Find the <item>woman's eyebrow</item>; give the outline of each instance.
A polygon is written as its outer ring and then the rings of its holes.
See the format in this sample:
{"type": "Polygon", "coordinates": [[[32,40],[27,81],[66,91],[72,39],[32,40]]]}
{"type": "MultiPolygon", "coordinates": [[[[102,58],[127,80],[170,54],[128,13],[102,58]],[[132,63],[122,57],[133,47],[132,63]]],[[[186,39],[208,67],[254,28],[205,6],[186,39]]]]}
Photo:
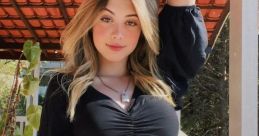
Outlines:
{"type": "Polygon", "coordinates": [[[103,8],[103,10],[105,10],[109,12],[114,15],[115,15],[115,13],[109,9],[107,8],[103,8]]]}
{"type": "MultiPolygon", "coordinates": [[[[107,11],[114,15],[116,14],[111,10],[107,8],[103,8],[103,10],[107,11]]],[[[126,15],[126,17],[138,17],[137,14],[128,14],[130,15],[126,15]]]]}
{"type": "Polygon", "coordinates": [[[128,14],[130,15],[126,15],[126,17],[138,17],[137,14],[128,14]]]}

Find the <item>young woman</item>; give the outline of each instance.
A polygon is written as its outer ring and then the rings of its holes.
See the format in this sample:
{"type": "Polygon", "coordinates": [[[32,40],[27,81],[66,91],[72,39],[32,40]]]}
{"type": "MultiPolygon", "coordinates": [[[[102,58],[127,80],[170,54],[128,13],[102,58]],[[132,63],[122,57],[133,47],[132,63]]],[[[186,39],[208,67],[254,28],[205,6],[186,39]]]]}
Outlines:
{"type": "MultiPolygon", "coordinates": [[[[185,3],[175,0],[171,0],[164,8],[159,15],[159,25],[158,23],[158,4],[156,0],[84,0],[80,6],[76,14],[63,32],[61,39],[63,43],[63,49],[65,57],[65,66],[56,73],[49,83],[43,107],[39,136],[122,136],[126,135],[137,136],[151,135],[158,136],[177,136],[179,127],[175,109],[175,104],[172,97],[172,89],[163,80],[170,81],[172,74],[167,68],[171,69],[173,62],[170,56],[177,52],[169,52],[174,51],[173,46],[169,47],[175,35],[174,25],[181,27],[179,30],[185,27],[186,23],[192,26],[195,26],[194,30],[186,28],[186,33],[179,32],[180,37],[195,41],[194,47],[189,47],[186,56],[182,56],[181,58],[189,57],[190,50],[196,51],[195,46],[200,46],[202,38],[198,43],[190,37],[200,37],[200,30],[197,26],[203,23],[199,10],[193,5],[194,0],[185,0],[185,3]],[[174,17],[188,21],[183,24],[178,20],[172,20],[174,17]],[[160,51],[159,62],[161,66],[158,68],[156,58],[160,51]],[[161,45],[161,50],[160,50],[159,27],[160,25],[161,45]],[[192,21],[196,19],[200,20],[198,22],[192,21]],[[181,7],[173,7],[174,4],[181,7]],[[164,56],[160,53],[168,53],[164,56]],[[186,4],[184,8],[182,4],[186,4]],[[163,75],[160,75],[160,70],[163,75]]],[[[179,48],[186,48],[194,44],[190,45],[185,45],[179,48]]]]}

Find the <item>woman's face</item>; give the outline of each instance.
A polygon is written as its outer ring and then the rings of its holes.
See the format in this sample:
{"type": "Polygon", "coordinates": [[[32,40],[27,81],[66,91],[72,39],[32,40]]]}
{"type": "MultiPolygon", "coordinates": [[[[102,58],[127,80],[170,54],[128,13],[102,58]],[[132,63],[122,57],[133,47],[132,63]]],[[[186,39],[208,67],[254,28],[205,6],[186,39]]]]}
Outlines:
{"type": "Polygon", "coordinates": [[[115,62],[126,61],[129,55],[133,52],[136,47],[139,38],[141,33],[141,29],[140,22],[131,0],[109,0],[107,7],[102,10],[97,18],[93,27],[93,38],[94,44],[99,54],[100,59],[105,59],[106,61],[115,62]]]}

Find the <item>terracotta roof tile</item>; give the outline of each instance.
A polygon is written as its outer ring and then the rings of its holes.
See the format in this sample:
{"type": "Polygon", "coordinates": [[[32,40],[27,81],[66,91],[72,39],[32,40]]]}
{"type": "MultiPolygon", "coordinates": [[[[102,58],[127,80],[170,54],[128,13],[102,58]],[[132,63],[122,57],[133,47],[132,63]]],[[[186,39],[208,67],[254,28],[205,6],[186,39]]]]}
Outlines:
{"type": "MultiPolygon", "coordinates": [[[[30,39],[34,40],[38,40],[41,44],[42,49],[44,50],[43,59],[60,59],[61,54],[59,42],[59,39],[62,31],[66,25],[72,18],[75,14],[77,9],[82,1],[83,0],[59,0],[61,1],[53,0],[15,0],[12,4],[12,0],[0,0],[0,49],[9,50],[13,50],[13,52],[21,51],[22,45],[25,40],[30,39]],[[48,54],[45,57],[44,54],[48,54]]],[[[208,36],[210,40],[210,46],[213,46],[216,36],[220,29],[223,22],[229,11],[229,0],[196,0],[197,6],[199,6],[206,22],[206,26],[208,31],[208,36]]],[[[1,55],[7,53],[0,52],[0,59],[1,58],[9,58],[5,55],[1,55]]],[[[164,5],[165,0],[160,0],[160,6],[164,5]]],[[[11,56],[20,56],[15,54],[10,55],[11,56]]],[[[8,57],[11,58],[16,58],[14,57],[8,57]]]]}
{"type": "Polygon", "coordinates": [[[25,38],[32,38],[32,36],[29,30],[21,30],[21,32],[25,38]]]}
{"type": "Polygon", "coordinates": [[[41,27],[41,24],[39,20],[28,20],[31,26],[35,28],[37,28],[41,27]]]}
{"type": "Polygon", "coordinates": [[[211,20],[219,20],[223,11],[223,9],[211,9],[207,15],[207,18],[211,20]]]}
{"type": "Polygon", "coordinates": [[[196,3],[202,6],[210,6],[211,4],[211,0],[196,0],[196,3]]]}
{"type": "Polygon", "coordinates": [[[7,15],[3,8],[0,8],[0,17],[7,17],[8,15],[8,13],[7,15]]]}
{"type": "Polygon", "coordinates": [[[42,24],[42,28],[55,28],[53,21],[51,20],[43,19],[45,20],[40,20],[40,21],[42,24]]]}
{"type": "Polygon", "coordinates": [[[46,37],[46,32],[43,30],[35,30],[36,33],[40,38],[45,37],[46,37]]]}
{"type": "Polygon", "coordinates": [[[13,20],[13,22],[16,26],[18,28],[26,28],[26,27],[23,21],[21,20],[13,20]]]}
{"type": "Polygon", "coordinates": [[[23,37],[23,35],[19,32],[21,31],[13,30],[9,30],[10,34],[11,32],[12,37],[23,37]]]}
{"type": "Polygon", "coordinates": [[[224,7],[227,3],[229,1],[225,0],[215,0],[214,5],[215,6],[223,6],[224,7]]]}
{"type": "Polygon", "coordinates": [[[74,8],[66,8],[67,13],[69,17],[73,17],[75,15],[76,11],[76,9],[74,8]]]}
{"type": "MultiPolygon", "coordinates": [[[[15,28],[15,26],[13,22],[13,20],[0,20],[0,22],[3,26],[5,28],[15,28]]],[[[1,34],[0,33],[0,35],[1,35],[1,34]]]]}
{"type": "Polygon", "coordinates": [[[16,8],[10,7],[6,7],[5,6],[4,11],[7,11],[5,12],[9,15],[8,16],[12,18],[13,17],[14,18],[18,17],[18,15],[15,9],[16,8]]]}
{"type": "Polygon", "coordinates": [[[6,37],[10,36],[9,35],[8,31],[4,30],[0,30],[1,36],[6,37]]]}
{"type": "Polygon", "coordinates": [[[54,23],[57,28],[62,28],[62,30],[65,26],[65,21],[63,20],[53,20],[54,23]]]}
{"type": "Polygon", "coordinates": [[[35,17],[35,14],[33,9],[28,7],[22,7],[20,8],[22,12],[25,16],[26,18],[30,18],[35,17]]]}

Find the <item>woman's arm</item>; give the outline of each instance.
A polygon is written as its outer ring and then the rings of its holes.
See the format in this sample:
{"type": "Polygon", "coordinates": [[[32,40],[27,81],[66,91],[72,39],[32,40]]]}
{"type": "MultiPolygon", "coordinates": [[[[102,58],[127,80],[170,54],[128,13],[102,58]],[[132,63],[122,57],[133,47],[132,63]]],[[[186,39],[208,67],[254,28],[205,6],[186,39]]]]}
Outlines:
{"type": "Polygon", "coordinates": [[[45,97],[42,111],[41,118],[40,126],[38,134],[40,136],[72,136],[72,128],[71,130],[72,125],[70,124],[69,119],[66,114],[66,110],[68,101],[68,98],[66,92],[61,89],[61,87],[60,83],[62,78],[62,74],[58,74],[54,76],[53,76],[50,81],[48,85],[47,91],[45,97]]]}
{"type": "Polygon", "coordinates": [[[188,80],[195,77],[195,76],[204,63],[207,55],[206,50],[208,43],[207,31],[205,25],[200,9],[195,4],[195,0],[168,0],[162,11],[160,12],[159,17],[160,43],[161,42],[160,54],[158,56],[158,62],[160,71],[164,77],[166,82],[171,86],[175,92],[175,99],[178,107],[175,109],[181,109],[181,97],[187,92],[188,84],[188,80]]]}
{"type": "Polygon", "coordinates": [[[167,4],[168,4],[172,6],[188,6],[195,5],[195,0],[167,0],[167,4]]]}

